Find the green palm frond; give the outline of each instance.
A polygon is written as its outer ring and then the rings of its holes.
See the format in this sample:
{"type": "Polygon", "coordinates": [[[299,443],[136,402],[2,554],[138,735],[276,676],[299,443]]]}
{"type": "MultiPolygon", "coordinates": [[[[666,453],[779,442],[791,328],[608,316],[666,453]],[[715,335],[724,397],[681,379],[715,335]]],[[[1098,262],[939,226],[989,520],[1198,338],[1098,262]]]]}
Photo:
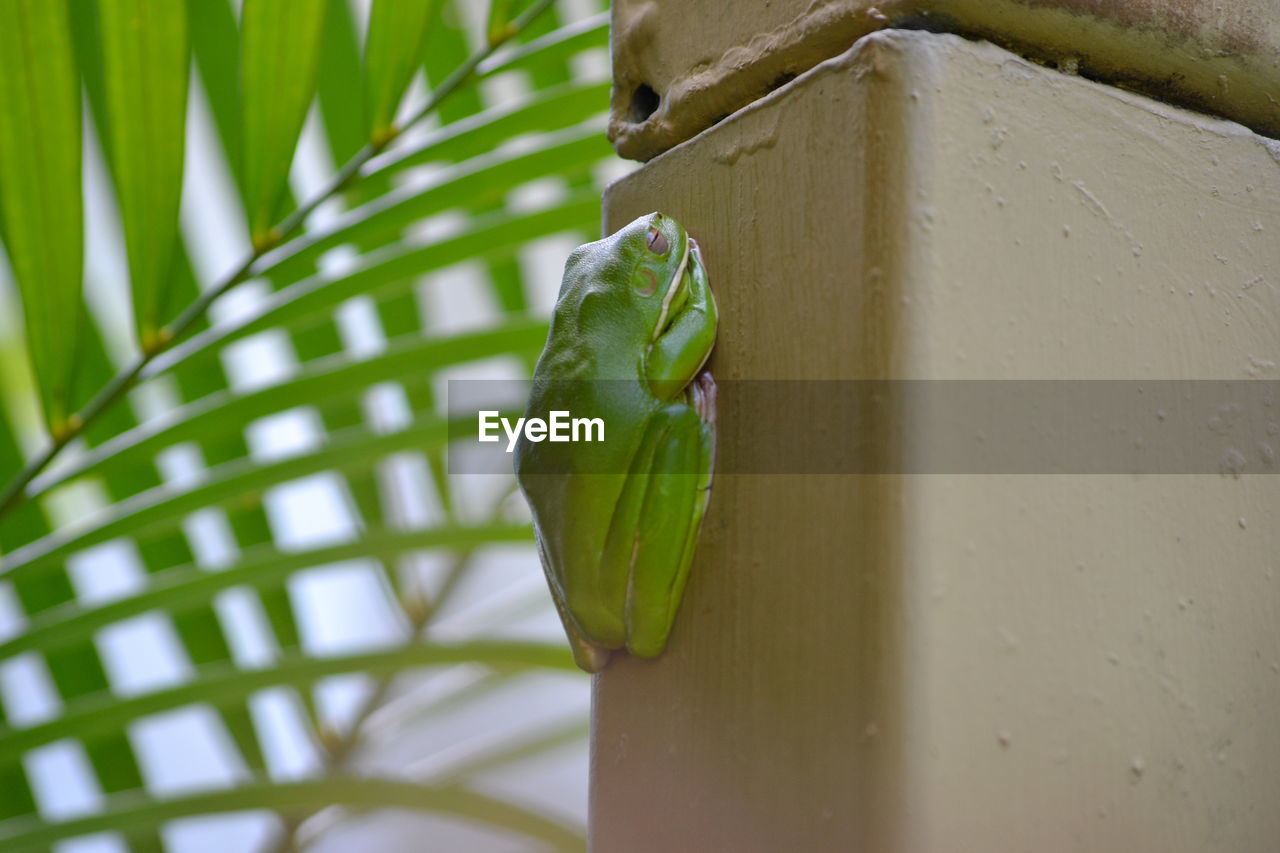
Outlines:
{"type": "Polygon", "coordinates": [[[615,162],[603,133],[609,86],[603,70],[608,13],[575,19],[550,0],[496,0],[488,11],[464,2],[306,0],[18,0],[0,12],[0,227],[7,267],[0,270],[0,322],[0,583],[0,665],[29,674],[0,680],[0,849],[41,850],[66,839],[105,831],[133,851],[182,850],[170,828],[185,818],[266,810],[277,817],[258,832],[263,849],[289,850],[310,817],[325,813],[320,830],[386,807],[516,834],[555,850],[585,847],[579,819],[485,789],[493,772],[573,746],[581,753],[585,729],[583,683],[561,641],[541,586],[527,517],[510,505],[511,481],[448,475],[449,418],[441,392],[451,371],[501,364],[504,378],[528,370],[547,334],[531,295],[551,279],[529,260],[531,247],[588,240],[598,226],[603,167],[615,162]],[[429,772],[371,773],[363,754],[537,681],[570,685],[567,717],[467,739],[477,746],[429,772]],[[200,707],[233,778],[174,788],[163,782],[141,733],[148,725],[200,707]],[[310,589],[355,573],[386,615],[360,646],[327,647],[310,589]],[[67,812],[41,767],[50,749],[66,751],[93,806],[67,812]],[[144,664],[121,658],[120,637],[134,630],[156,639],[146,653],[172,662],[172,673],[137,685],[125,676],[144,664]],[[333,531],[298,527],[296,495],[332,496],[333,531]],[[465,291],[487,317],[460,330],[449,313],[465,291]],[[515,553],[523,574],[494,584],[515,553]],[[440,692],[433,686],[458,677],[474,687],[440,692]],[[553,626],[512,638],[509,625],[553,626]],[[306,772],[280,764],[288,749],[306,772]]]}

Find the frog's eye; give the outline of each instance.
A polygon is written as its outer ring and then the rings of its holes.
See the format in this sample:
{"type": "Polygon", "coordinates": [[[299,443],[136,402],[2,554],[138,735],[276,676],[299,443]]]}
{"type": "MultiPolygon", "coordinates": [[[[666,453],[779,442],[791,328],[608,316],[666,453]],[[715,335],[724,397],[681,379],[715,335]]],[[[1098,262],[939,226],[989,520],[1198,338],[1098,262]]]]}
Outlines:
{"type": "Polygon", "coordinates": [[[655,228],[649,228],[647,244],[650,251],[658,255],[664,255],[670,250],[669,242],[665,236],[660,231],[655,228]]]}

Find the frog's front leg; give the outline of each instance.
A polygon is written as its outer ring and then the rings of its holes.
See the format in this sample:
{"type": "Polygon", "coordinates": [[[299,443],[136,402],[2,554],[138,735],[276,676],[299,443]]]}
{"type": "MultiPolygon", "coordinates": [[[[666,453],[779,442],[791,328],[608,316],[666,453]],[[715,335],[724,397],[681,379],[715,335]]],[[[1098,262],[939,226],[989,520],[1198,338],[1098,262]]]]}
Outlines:
{"type": "Polygon", "coordinates": [[[708,502],[714,451],[714,415],[704,420],[701,415],[714,405],[714,387],[708,376],[698,384],[699,408],[684,402],[668,404],[651,418],[637,460],[611,524],[606,546],[605,565],[628,573],[624,610],[628,650],[637,657],[655,658],[663,651],[678,608],[694,553],[698,532],[708,502]]]}
{"type": "Polygon", "coordinates": [[[702,367],[710,351],[717,324],[717,307],[710,289],[709,281],[697,243],[690,239],[690,257],[687,263],[687,274],[689,278],[687,301],[665,327],[656,330],[657,336],[648,349],[644,367],[646,376],[654,385],[653,390],[663,399],[673,399],[677,393],[692,381],[702,367]]]}

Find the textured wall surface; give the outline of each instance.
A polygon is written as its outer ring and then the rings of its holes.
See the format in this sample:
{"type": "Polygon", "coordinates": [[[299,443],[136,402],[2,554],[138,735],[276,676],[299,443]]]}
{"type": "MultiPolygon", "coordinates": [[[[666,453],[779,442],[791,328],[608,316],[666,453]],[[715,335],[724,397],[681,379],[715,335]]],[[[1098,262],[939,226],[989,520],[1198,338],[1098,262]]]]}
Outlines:
{"type": "Polygon", "coordinates": [[[1050,64],[1239,121],[1263,133],[1280,137],[1280,0],[703,0],[615,0],[612,6],[614,80],[611,135],[621,155],[643,161],[692,136],[821,61],[842,52],[863,35],[889,26],[952,32],[991,41],[1050,64]]]}
{"type": "MultiPolygon", "coordinates": [[[[684,604],[666,657],[651,663],[618,658],[595,683],[592,826],[594,851],[799,850],[1273,851],[1280,834],[1280,731],[1275,724],[1280,698],[1280,480],[1252,447],[1244,475],[1124,475],[720,476],[684,604]]],[[[871,35],[612,186],[605,203],[609,230],[655,208],[678,217],[701,243],[721,309],[722,332],[711,364],[718,378],[965,379],[1280,379],[1280,146],[1241,127],[1035,65],[1001,49],[952,36],[890,30],[871,35]]],[[[873,452],[906,459],[919,452],[910,431],[872,436],[873,452]]],[[[760,426],[725,416],[721,441],[760,440],[760,426]]]]}

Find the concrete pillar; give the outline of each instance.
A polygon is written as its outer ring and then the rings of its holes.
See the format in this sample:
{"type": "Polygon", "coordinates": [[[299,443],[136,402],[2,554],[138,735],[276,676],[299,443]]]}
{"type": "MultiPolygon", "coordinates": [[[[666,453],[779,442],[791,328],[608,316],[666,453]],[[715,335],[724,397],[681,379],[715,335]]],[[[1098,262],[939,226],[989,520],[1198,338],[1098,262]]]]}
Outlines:
{"type": "MultiPolygon", "coordinates": [[[[1044,474],[720,475],[684,603],[666,656],[651,663],[620,657],[595,681],[591,847],[599,853],[631,851],[1271,851],[1280,837],[1280,484],[1261,447],[1249,447],[1245,471],[1192,475],[1044,474]]],[[[1241,126],[1034,64],[1001,48],[951,35],[888,29],[872,34],[650,162],[607,192],[607,230],[653,209],[676,216],[700,242],[721,308],[721,333],[711,366],[719,379],[1280,379],[1280,145],[1241,126]]],[[[721,443],[769,441],[769,411],[722,417],[721,443]]],[[[871,436],[869,453],[909,467],[921,449],[909,429],[871,436]]]]}

